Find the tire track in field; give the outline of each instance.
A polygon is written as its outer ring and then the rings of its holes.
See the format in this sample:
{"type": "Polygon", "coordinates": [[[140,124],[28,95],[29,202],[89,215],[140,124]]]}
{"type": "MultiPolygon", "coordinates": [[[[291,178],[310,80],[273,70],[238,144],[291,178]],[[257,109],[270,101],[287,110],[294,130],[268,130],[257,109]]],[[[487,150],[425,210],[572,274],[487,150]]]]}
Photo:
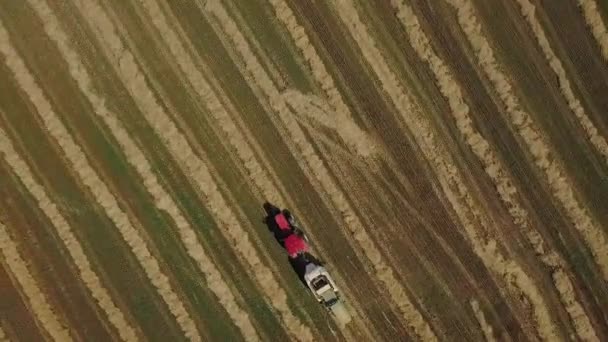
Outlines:
{"type": "MultiPolygon", "coordinates": [[[[405,28],[412,46],[421,59],[427,63],[433,72],[437,81],[441,92],[448,102],[460,131],[475,154],[483,164],[486,172],[494,182],[500,195],[515,223],[526,233],[531,231],[527,224],[527,214],[514,195],[517,191],[500,161],[487,141],[474,128],[469,107],[466,103],[462,94],[462,90],[451,72],[442,60],[433,51],[428,38],[423,31],[417,18],[410,7],[400,0],[393,0],[392,4],[397,12],[397,16],[405,28]]],[[[539,289],[534,283],[532,279],[520,266],[513,263],[514,267],[508,276],[514,277],[520,291],[532,301],[535,316],[538,326],[538,331],[541,337],[548,340],[557,340],[557,335],[547,305],[539,289]]],[[[541,237],[537,233],[536,237],[541,237]]]]}
{"type": "Polygon", "coordinates": [[[208,256],[197,238],[196,233],[180,211],[172,198],[160,184],[159,180],[153,172],[150,164],[143,153],[119,121],[115,113],[109,111],[105,104],[105,100],[94,90],[90,76],[87,72],[78,55],[70,45],[67,35],[60,27],[59,21],[45,2],[38,0],[30,0],[30,3],[42,20],[47,34],[56,44],[68,65],[70,74],[77,82],[81,90],[92,105],[96,115],[102,118],[123,149],[129,163],[135,168],[142,179],[147,191],[151,194],[157,207],[167,213],[175,223],[183,243],[190,256],[196,263],[204,275],[208,286],[217,297],[224,308],[248,341],[258,341],[259,337],[248,316],[238,305],[232,293],[216,267],[208,256]]]}
{"type": "MultiPolygon", "coordinates": [[[[26,266],[26,262],[21,256],[18,251],[16,243],[12,240],[4,224],[0,221],[0,252],[8,269],[19,284],[23,295],[26,297],[30,308],[33,313],[42,326],[55,341],[72,341],[69,331],[59,320],[49,303],[44,293],[30,273],[26,266]]],[[[6,139],[6,134],[0,130],[0,139],[6,139]]],[[[0,36],[3,29],[3,26],[0,30],[0,36]]],[[[2,37],[0,38],[1,43],[2,37]]]]}
{"type": "Polygon", "coordinates": [[[603,56],[607,63],[608,61],[608,32],[606,28],[606,25],[603,21],[597,6],[596,2],[593,0],[578,0],[578,4],[581,9],[587,25],[591,30],[594,37],[597,42],[603,56]]]}
{"type": "MultiPolygon", "coordinates": [[[[606,157],[608,163],[608,145],[605,139],[601,137],[585,113],[579,101],[572,92],[569,81],[561,62],[554,53],[540,24],[535,15],[535,6],[527,0],[517,0],[520,5],[522,14],[529,23],[546,58],[552,68],[558,77],[561,90],[567,101],[571,109],[575,114],[588,134],[591,141],[602,154],[606,157]]],[[[555,192],[556,196],[560,201],[564,207],[568,216],[585,240],[600,267],[604,279],[608,281],[608,242],[601,229],[576,197],[573,189],[568,189],[560,188],[555,192]]]]}
{"type": "MultiPolygon", "coordinates": [[[[505,68],[499,65],[477,19],[472,3],[465,0],[447,0],[458,11],[458,20],[478,59],[478,62],[494,86],[505,106],[511,122],[518,130],[535,159],[535,163],[545,174],[554,194],[562,192],[573,193],[572,186],[564,176],[565,172],[562,163],[551,156],[552,152],[547,144],[541,137],[540,131],[528,112],[524,111],[512,90],[512,86],[505,74],[500,70],[505,68]]],[[[577,300],[573,290],[573,285],[565,270],[565,261],[552,249],[546,246],[541,235],[530,225],[528,213],[521,207],[521,218],[514,218],[534,249],[536,254],[544,264],[550,268],[554,283],[560,295],[561,300],[572,320],[579,337],[589,340],[598,340],[593,327],[582,306],[577,300]]],[[[601,231],[597,238],[602,239],[601,231]]]]}
{"type": "Polygon", "coordinates": [[[145,271],[147,276],[165,302],[186,335],[196,340],[198,335],[195,324],[186,310],[184,305],[171,287],[169,279],[160,269],[160,265],[156,259],[150,252],[145,242],[126,214],[120,208],[116,199],[107,186],[91,166],[81,148],[76,144],[44,95],[41,89],[10,42],[7,31],[0,27],[0,50],[5,57],[6,64],[14,75],[18,84],[29,96],[45,126],[61,148],[84,184],[88,187],[98,203],[103,209],[118,229],[145,271]]]}
{"type": "Polygon", "coordinates": [[[271,0],[270,2],[275,10],[276,16],[283,24],[286,28],[295,44],[301,52],[304,58],[308,63],[314,77],[317,82],[325,92],[330,104],[335,110],[337,117],[335,120],[340,123],[336,128],[336,130],[343,140],[353,148],[360,155],[366,157],[374,154],[375,150],[374,144],[369,137],[355,122],[349,109],[345,103],[340,93],[313,45],[311,43],[305,30],[298,22],[288,4],[283,0],[271,0]]]}
{"type": "Polygon", "coordinates": [[[288,306],[286,293],[278,284],[274,276],[268,267],[263,264],[248,235],[239,224],[234,214],[219,191],[216,183],[204,162],[196,155],[185,138],[179,131],[168,115],[156,100],[131,52],[127,50],[119,37],[113,24],[103,9],[95,2],[76,0],[75,3],[82,14],[91,24],[93,30],[105,47],[110,59],[114,61],[119,75],[122,79],[147,121],[166,145],[173,156],[196,184],[204,195],[208,207],[216,219],[220,227],[226,227],[225,231],[231,240],[235,241],[235,246],[239,253],[248,261],[251,268],[256,270],[256,278],[275,309],[281,314],[283,320],[295,338],[306,340],[312,340],[312,335],[308,327],[304,326],[293,314],[288,306]]]}
{"type": "MultiPolygon", "coordinates": [[[[514,287],[517,292],[525,291],[526,296],[534,300],[537,316],[541,317],[542,321],[551,323],[548,312],[538,289],[534,284],[531,279],[515,261],[505,258],[498,250],[497,241],[483,236],[488,234],[485,227],[489,227],[488,219],[481,213],[477,204],[469,193],[451,158],[444,147],[437,143],[430,123],[419,111],[403,88],[390,68],[364,25],[359,18],[358,14],[352,3],[340,0],[336,2],[339,15],[353,36],[366,60],[378,76],[386,93],[388,94],[428,159],[434,164],[442,188],[464,227],[474,251],[488,268],[501,277],[506,285],[514,287]],[[477,221],[483,230],[478,230],[474,225],[472,220],[477,221]],[[454,194],[452,187],[456,188],[459,194],[454,194]]],[[[477,149],[483,149],[488,146],[481,141],[481,138],[477,133],[472,140],[477,149]]],[[[553,335],[552,330],[547,328],[548,336],[553,335]]]]}
{"type": "Polygon", "coordinates": [[[483,312],[479,306],[479,303],[475,300],[470,300],[470,304],[484,334],[486,341],[491,342],[496,341],[493,330],[492,326],[487,323],[485,316],[483,312]]]}
{"type": "MultiPolygon", "coordinates": [[[[600,134],[573,91],[565,70],[562,63],[553,50],[543,29],[535,14],[536,8],[529,0],[516,0],[520,7],[521,13],[530,26],[538,43],[542,50],[549,65],[556,75],[558,79],[559,87],[571,110],[586,133],[588,138],[591,143],[606,160],[608,165],[608,144],[605,137],[600,134]]],[[[585,214],[579,213],[578,217],[584,219],[585,214]]]]}
{"type": "Polygon", "coordinates": [[[405,290],[395,278],[393,271],[387,264],[377,247],[367,233],[358,217],[347,201],[344,195],[330,177],[327,170],[300,128],[279,92],[268,75],[262,67],[234,22],[228,15],[219,1],[207,1],[201,8],[203,12],[215,17],[222,27],[223,33],[231,39],[234,47],[241,56],[247,70],[256,86],[260,88],[268,99],[272,108],[289,131],[292,138],[298,146],[307,164],[311,168],[317,179],[326,190],[336,207],[343,215],[348,227],[353,233],[355,238],[367,256],[374,266],[378,278],[382,281],[402,312],[407,322],[423,337],[434,340],[436,337],[424,319],[407,296],[405,290]]]}

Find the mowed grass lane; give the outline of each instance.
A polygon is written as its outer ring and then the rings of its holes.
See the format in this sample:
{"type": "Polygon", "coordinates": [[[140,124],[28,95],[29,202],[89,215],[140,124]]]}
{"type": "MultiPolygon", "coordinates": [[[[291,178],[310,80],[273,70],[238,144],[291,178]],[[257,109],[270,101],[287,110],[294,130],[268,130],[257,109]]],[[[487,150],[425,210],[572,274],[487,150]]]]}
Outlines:
{"type": "MultiPolygon", "coordinates": [[[[219,231],[221,227],[217,227],[188,180],[179,169],[162,143],[142,117],[137,114],[138,110],[126,91],[120,83],[119,78],[111,72],[100,72],[111,68],[104,59],[98,59],[101,52],[95,44],[87,43],[88,39],[85,27],[81,27],[77,19],[69,23],[78,28],[70,32],[82,32],[74,38],[80,43],[80,51],[96,76],[94,80],[99,88],[103,90],[109,100],[108,105],[115,109],[116,113],[130,113],[121,117],[121,121],[144,150],[156,174],[160,177],[166,188],[173,196],[188,220],[199,233],[199,240],[210,253],[225,278],[230,280],[241,295],[246,299],[256,319],[260,321],[261,330],[280,336],[284,332],[256,289],[253,283],[250,279],[251,273],[240,265],[229,242],[225,240],[219,231]]],[[[204,278],[192,269],[185,268],[190,276],[192,282],[204,286],[204,278]]],[[[72,17],[66,9],[62,19],[67,20],[72,17]]],[[[209,317],[210,321],[221,320],[226,318],[219,316],[215,318],[209,317]]],[[[221,329],[221,325],[210,324],[211,329],[221,329]]]]}
{"type": "MultiPolygon", "coordinates": [[[[148,337],[155,340],[178,339],[181,335],[167,310],[161,306],[162,302],[148,284],[131,254],[128,247],[109,220],[98,207],[91,205],[93,200],[88,192],[82,191],[83,187],[75,177],[51,139],[46,135],[24,93],[14,87],[6,87],[11,91],[2,92],[7,98],[1,102],[11,107],[3,109],[7,124],[13,133],[12,140],[21,143],[20,155],[25,158],[49,191],[63,199],[66,204],[61,210],[73,227],[80,227],[76,233],[92,256],[92,260],[98,261],[114,290],[132,310],[133,315],[142,326],[148,337]],[[166,329],[157,329],[163,325],[166,329]]],[[[77,90],[66,77],[67,73],[59,73],[46,67],[49,58],[53,58],[57,67],[63,65],[60,58],[45,37],[37,34],[24,36],[39,38],[34,41],[16,41],[17,47],[34,49],[38,47],[44,50],[36,54],[27,54],[29,65],[42,79],[42,85],[55,84],[48,93],[58,112],[69,113],[69,118],[81,118],[83,113],[90,109],[78,107],[82,102],[78,104],[66,99],[80,98],[77,90]],[[35,47],[29,47],[31,42],[35,47]]],[[[1,13],[10,13],[12,18],[20,19],[27,27],[19,27],[22,33],[28,32],[28,27],[39,32],[36,20],[26,7],[12,8],[1,13]]],[[[7,74],[2,78],[10,80],[11,76],[7,74]]],[[[109,166],[116,166],[116,161],[111,161],[109,166]]],[[[107,148],[106,153],[112,153],[111,149],[107,148]]]]}
{"type": "Polygon", "coordinates": [[[10,166],[0,159],[0,219],[5,225],[19,247],[22,254],[28,261],[32,272],[39,285],[47,295],[52,304],[59,312],[63,313],[75,336],[82,340],[93,341],[106,341],[117,335],[111,329],[97,308],[95,303],[88,295],[88,291],[83,285],[76,273],[63,243],[55,233],[53,226],[39,208],[36,201],[10,170],[10,166]]]}
{"type": "MultiPolygon", "coordinates": [[[[189,258],[185,253],[170,219],[160,212],[156,211],[151,200],[140,182],[131,181],[138,178],[133,169],[129,170],[123,156],[118,152],[114,151],[115,155],[108,157],[107,164],[119,163],[114,180],[123,191],[122,197],[137,202],[138,207],[134,207],[146,228],[150,229],[150,235],[159,248],[164,261],[172,267],[176,278],[183,287],[184,291],[193,305],[199,317],[208,317],[208,327],[204,327],[203,331],[208,330],[210,338],[227,339],[239,339],[239,335],[219,304],[216,300],[204,286],[203,277],[199,274],[189,258]],[[127,174],[131,177],[123,177],[127,174]]],[[[92,119],[96,116],[92,115],[87,117],[83,116],[78,124],[78,132],[85,132],[95,141],[103,140],[102,134],[106,137],[111,137],[110,132],[98,132],[96,128],[104,126],[92,119]]],[[[102,147],[90,147],[91,149],[100,148],[92,151],[94,155],[108,155],[109,151],[104,151],[102,147]]],[[[114,148],[119,145],[110,139],[111,144],[114,148]]],[[[107,145],[106,149],[110,149],[107,145]]]]}
{"type": "MultiPolygon", "coordinates": [[[[238,165],[231,161],[230,155],[224,148],[219,137],[205,122],[210,115],[206,114],[203,105],[194,95],[194,91],[180,73],[172,69],[171,57],[163,53],[156,53],[150,50],[149,46],[157,46],[157,51],[166,50],[165,46],[159,44],[148,31],[154,29],[143,24],[147,20],[138,16],[144,13],[143,9],[133,6],[130,11],[125,11],[125,6],[120,6],[121,12],[121,19],[120,25],[124,25],[125,30],[132,39],[134,52],[141,59],[154,88],[162,99],[174,121],[189,141],[194,150],[211,162],[210,167],[215,168],[213,172],[217,182],[226,182],[227,186],[220,186],[220,190],[226,198],[230,198],[228,189],[236,189],[235,195],[238,199],[238,205],[245,205],[255,209],[255,216],[248,217],[242,224],[251,225],[254,221],[254,227],[258,227],[267,242],[266,247],[276,245],[261,223],[261,202],[248,195],[247,187],[242,187],[246,182],[238,172],[238,165]]],[[[271,325],[277,323],[276,319],[265,318],[269,334],[281,328],[271,325]]],[[[291,270],[285,269],[277,274],[280,278],[287,276],[292,285],[294,280],[291,270]]],[[[258,306],[262,300],[261,292],[250,292],[249,300],[257,302],[258,306]]],[[[254,276],[255,270],[250,270],[244,265],[242,278],[254,276]]],[[[217,258],[223,258],[225,247],[219,247],[217,258]]],[[[266,254],[267,248],[259,248],[257,253],[266,254]]],[[[297,311],[303,305],[293,305],[292,308],[297,311]]],[[[232,241],[226,247],[236,246],[232,241]]],[[[292,294],[289,299],[300,297],[292,294]]],[[[286,290],[294,286],[286,286],[282,283],[286,290]]],[[[284,256],[281,252],[279,259],[283,260],[284,256]]],[[[220,231],[225,227],[215,227],[220,231]]],[[[309,304],[309,307],[318,308],[309,304]]]]}

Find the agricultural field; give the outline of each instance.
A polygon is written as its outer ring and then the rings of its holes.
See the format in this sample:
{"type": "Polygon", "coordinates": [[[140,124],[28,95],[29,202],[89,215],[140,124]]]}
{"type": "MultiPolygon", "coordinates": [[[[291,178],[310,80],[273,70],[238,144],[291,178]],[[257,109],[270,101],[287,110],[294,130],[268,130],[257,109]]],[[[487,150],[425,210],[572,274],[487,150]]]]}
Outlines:
{"type": "Polygon", "coordinates": [[[310,0],[67,0],[0,1],[0,341],[608,341],[608,2],[601,0],[310,0]],[[353,320],[345,325],[318,303],[290,266],[288,256],[264,223],[263,202],[291,209],[301,223],[316,257],[322,260],[336,283],[353,320]]]}

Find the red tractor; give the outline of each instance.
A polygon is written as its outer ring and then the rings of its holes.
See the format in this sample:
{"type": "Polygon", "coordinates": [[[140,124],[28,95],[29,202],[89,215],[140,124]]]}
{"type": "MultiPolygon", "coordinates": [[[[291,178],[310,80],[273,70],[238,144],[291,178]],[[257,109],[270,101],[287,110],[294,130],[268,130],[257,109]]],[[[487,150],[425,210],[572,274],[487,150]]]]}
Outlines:
{"type": "Polygon", "coordinates": [[[322,263],[312,256],[309,252],[309,247],[307,238],[291,213],[287,209],[281,210],[268,202],[263,205],[267,215],[265,222],[277,241],[284,247],[288,254],[290,263],[302,281],[311,291],[319,303],[320,303],[335,316],[338,322],[342,325],[346,325],[351,321],[351,317],[343,302],[340,297],[338,288],[326,269],[322,265],[322,263]]]}

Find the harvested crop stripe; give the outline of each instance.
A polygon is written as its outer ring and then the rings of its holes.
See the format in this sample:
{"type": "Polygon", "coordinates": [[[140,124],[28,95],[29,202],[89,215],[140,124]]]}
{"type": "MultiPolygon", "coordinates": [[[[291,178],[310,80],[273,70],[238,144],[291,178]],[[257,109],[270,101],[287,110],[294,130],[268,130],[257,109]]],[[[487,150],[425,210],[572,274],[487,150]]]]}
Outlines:
{"type": "Polygon", "coordinates": [[[481,327],[487,342],[492,342],[496,341],[493,330],[492,326],[487,323],[485,316],[482,310],[480,309],[479,304],[476,300],[471,300],[470,304],[481,327]]]}
{"type": "MultiPolygon", "coordinates": [[[[593,219],[577,198],[573,189],[563,186],[565,181],[561,175],[552,172],[549,176],[549,183],[554,187],[554,193],[566,210],[567,215],[584,238],[601,270],[604,279],[608,281],[608,243],[602,229],[593,219]]],[[[522,10],[522,14],[528,21],[551,67],[559,78],[560,87],[572,110],[579,119],[589,135],[591,140],[602,153],[608,158],[608,146],[603,138],[597,134],[597,130],[585,114],[580,102],[575,98],[564,70],[561,63],[551,48],[542,28],[534,14],[535,8],[528,0],[518,0],[522,10]]]]}
{"type": "MultiPolygon", "coordinates": [[[[256,270],[255,275],[265,294],[269,297],[274,308],[281,313],[283,321],[296,338],[304,340],[312,340],[311,331],[295,317],[288,306],[285,291],[281,288],[268,267],[263,264],[244,229],[239,225],[235,215],[226,203],[205,163],[196,155],[187,141],[156,100],[132,54],[124,45],[116,33],[116,29],[103,9],[96,3],[88,1],[77,1],[78,8],[84,16],[91,24],[100,41],[104,43],[109,56],[115,63],[119,75],[149,123],[167,146],[174,157],[203,193],[208,206],[218,223],[236,244],[236,248],[249,263],[250,267],[256,270]]],[[[157,25],[159,20],[157,15],[154,21],[157,25]]]]}
{"type": "MultiPolygon", "coordinates": [[[[483,33],[474,11],[472,3],[467,0],[447,0],[458,12],[458,20],[477,56],[479,63],[494,86],[504,104],[512,122],[525,141],[534,157],[536,165],[544,171],[550,185],[555,193],[566,192],[572,192],[572,187],[563,175],[564,171],[560,162],[555,160],[550,157],[551,152],[545,141],[540,136],[538,127],[534,123],[530,115],[522,109],[512,90],[512,86],[496,61],[492,49],[483,33]]],[[[555,285],[580,337],[587,339],[597,339],[593,328],[589,319],[573,293],[573,285],[564,270],[564,261],[552,250],[547,250],[542,238],[538,232],[530,226],[527,212],[521,208],[521,216],[516,218],[516,222],[524,232],[535,249],[536,253],[545,264],[554,270],[552,274],[555,285]]]]}
{"type": "Polygon", "coordinates": [[[295,44],[300,50],[305,59],[309,64],[313,75],[324,91],[335,111],[337,118],[333,118],[337,122],[341,122],[335,128],[345,142],[354,148],[354,150],[364,157],[374,153],[374,145],[365,132],[361,130],[353,120],[352,116],[340,93],[336,87],[333,79],[328,73],[322,61],[308,37],[304,29],[297,21],[292,11],[284,0],[270,0],[271,3],[279,20],[284,24],[291,36],[295,44]]]}
{"type": "Polygon", "coordinates": [[[102,283],[98,275],[93,271],[90,263],[83,249],[66,220],[58,210],[56,205],[49,197],[42,186],[36,181],[29,167],[21,157],[17,153],[3,131],[0,131],[0,151],[11,168],[38,203],[39,207],[45,214],[53,224],[60,238],[64,243],[80,274],[80,277],[108,318],[111,324],[115,327],[121,338],[126,341],[137,341],[137,335],[131,324],[127,321],[124,315],[114,303],[109,293],[102,283]]]}
{"type": "MultiPolygon", "coordinates": [[[[397,11],[397,16],[407,31],[412,46],[422,60],[426,61],[432,70],[438,83],[441,92],[447,100],[460,131],[473,151],[482,162],[486,172],[494,182],[502,199],[508,207],[509,212],[517,224],[525,222],[527,214],[513,195],[516,190],[499,160],[492,150],[489,144],[474,128],[470,114],[470,109],[464,100],[460,86],[455,79],[445,64],[433,51],[428,38],[422,30],[417,18],[409,6],[398,0],[393,0],[392,4],[397,11]]],[[[512,262],[513,270],[508,272],[516,278],[516,283],[521,291],[531,300],[538,325],[539,333],[543,339],[555,340],[557,336],[546,304],[538,288],[533,281],[519,266],[512,262]]]]}
{"type": "Polygon", "coordinates": [[[452,163],[447,163],[450,159],[442,146],[439,150],[428,121],[418,113],[419,109],[414,107],[409,97],[404,91],[395,75],[390,69],[378,48],[359,17],[352,3],[344,1],[336,1],[339,5],[337,11],[355,39],[362,53],[381,81],[384,89],[389,95],[416,139],[429,159],[435,164],[442,187],[459,217],[472,244],[475,252],[482,260],[487,267],[503,277],[504,280],[508,285],[513,278],[520,291],[525,291],[530,298],[535,300],[537,312],[544,321],[549,315],[538,290],[532,281],[519,265],[513,261],[505,259],[498,251],[495,240],[483,241],[466,213],[470,211],[481,223],[482,227],[487,226],[487,219],[478,211],[477,206],[474,202],[452,163]],[[449,186],[455,186],[469,207],[467,210],[449,186]]]}
{"type": "MultiPolygon", "coordinates": [[[[36,318],[53,339],[57,341],[72,341],[69,331],[63,326],[49,304],[45,295],[32,276],[26,266],[26,262],[20,255],[17,249],[16,243],[12,240],[4,224],[0,222],[0,252],[8,269],[19,284],[22,291],[25,296],[32,311],[36,318]]],[[[0,140],[6,140],[7,138],[4,132],[0,130],[0,140]]],[[[4,29],[0,27],[0,44],[4,41],[2,37],[4,29]]]]}
{"type": "Polygon", "coordinates": [[[578,0],[578,3],[582,10],[585,20],[587,24],[591,30],[593,35],[599,46],[604,59],[608,62],[608,34],[605,23],[603,21],[599,11],[596,4],[595,0],[578,0]]]}
{"type": "Polygon", "coordinates": [[[608,144],[605,138],[601,136],[572,90],[570,82],[562,63],[553,51],[540,23],[536,17],[535,13],[536,7],[528,0],[517,0],[520,6],[521,12],[524,17],[528,22],[551,68],[557,76],[559,83],[559,87],[571,110],[575,115],[586,133],[588,138],[592,144],[606,159],[606,163],[608,163],[608,144]]]}
{"type": "Polygon", "coordinates": [[[384,283],[393,299],[401,310],[405,319],[418,335],[428,340],[437,340],[430,327],[407,296],[405,290],[395,278],[392,270],[386,262],[368,234],[357,216],[346,200],[344,195],[330,177],[327,170],[298,125],[279,92],[268,75],[264,70],[255,56],[246,40],[219,1],[207,1],[203,8],[204,12],[211,14],[217,19],[226,35],[232,40],[234,47],[242,57],[246,68],[255,83],[265,94],[274,110],[279,116],[284,125],[289,131],[291,137],[300,148],[300,152],[319,181],[326,190],[337,208],[343,215],[349,229],[353,232],[354,236],[375,268],[377,277],[384,283]]]}
{"type": "Polygon", "coordinates": [[[120,208],[115,197],[88,162],[83,151],[74,141],[46,98],[30,72],[9,41],[8,34],[2,27],[0,31],[0,49],[6,58],[6,63],[20,86],[29,96],[38,113],[51,136],[56,140],[82,181],[90,190],[98,204],[102,206],[108,216],[116,226],[144,269],[146,274],[161,296],[186,335],[195,341],[199,339],[195,324],[189,315],[180,299],[172,288],[168,278],[160,269],[159,263],[150,252],[144,241],[125,213],[120,208]]]}
{"type": "Polygon", "coordinates": [[[186,250],[206,277],[207,284],[239,328],[247,341],[257,341],[259,338],[247,314],[237,304],[225,281],[197,239],[196,233],[179,210],[175,202],[161,185],[144,154],[139,148],[119,121],[115,113],[109,111],[103,98],[99,96],[93,88],[90,76],[74,50],[70,45],[68,38],[64,31],[60,28],[58,20],[45,2],[37,0],[29,1],[43,20],[46,33],[57,45],[68,65],[71,76],[76,80],[81,90],[85,94],[95,110],[95,114],[102,118],[123,149],[129,163],[135,168],[142,179],[147,190],[153,197],[158,208],[165,211],[174,221],[186,250]]]}

